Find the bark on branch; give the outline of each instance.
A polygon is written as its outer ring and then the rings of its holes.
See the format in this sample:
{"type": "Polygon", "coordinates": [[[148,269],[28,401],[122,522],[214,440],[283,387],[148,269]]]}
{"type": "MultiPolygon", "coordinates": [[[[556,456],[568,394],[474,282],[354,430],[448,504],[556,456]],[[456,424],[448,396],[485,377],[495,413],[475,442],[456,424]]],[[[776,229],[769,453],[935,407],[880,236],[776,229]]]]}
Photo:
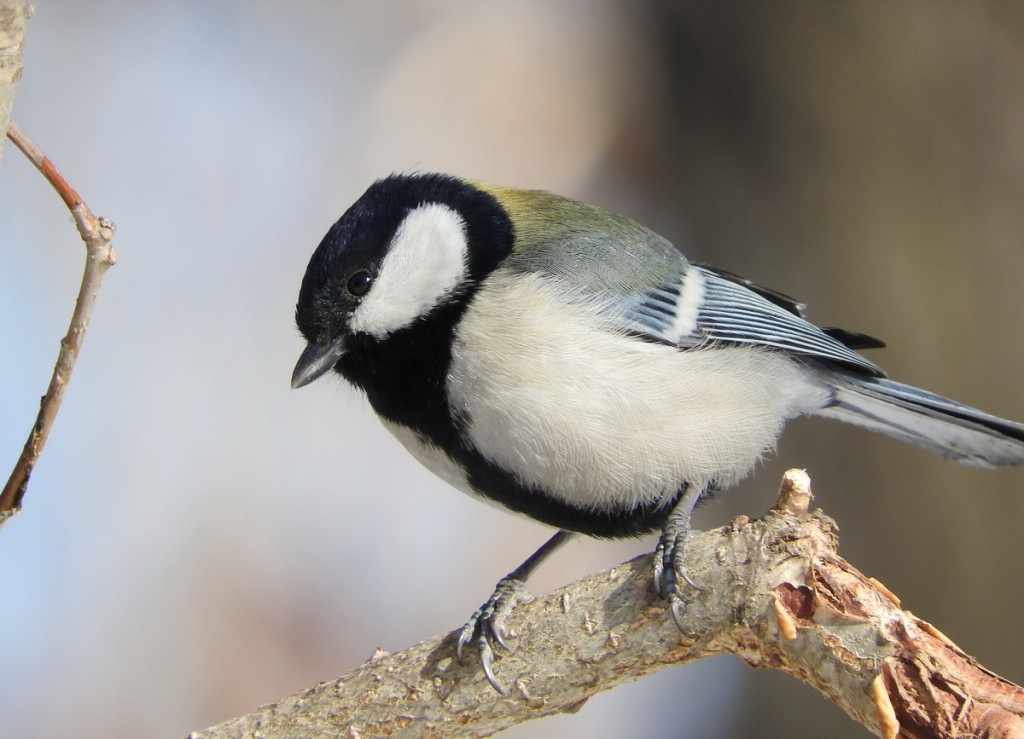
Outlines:
{"type": "Polygon", "coordinates": [[[704,591],[693,590],[681,618],[686,633],[680,634],[653,587],[649,554],[520,605],[509,619],[510,650],[495,663],[499,679],[515,686],[507,697],[495,694],[475,664],[459,665],[454,658],[454,631],[391,655],[378,655],[352,672],[191,736],[195,739],[250,736],[487,736],[525,720],[578,710],[593,694],[668,666],[724,652],[735,654],[751,666],[780,669],[812,685],[870,730],[885,737],[1024,736],[1024,690],[982,668],[933,627],[904,610],[889,591],[838,556],[835,524],[820,512],[808,513],[810,485],[802,471],[788,472],[775,508],[760,520],[737,519],[731,525],[696,536],[686,553],[686,568],[704,591]]]}
{"type": "MultiPolygon", "coordinates": [[[[22,55],[26,28],[32,9],[24,0],[0,0],[0,133],[6,132],[12,109],[15,91],[22,72],[22,55]]],[[[0,135],[0,160],[3,154],[3,137],[0,135]]]]}
{"type": "Polygon", "coordinates": [[[115,263],[116,255],[111,241],[115,230],[113,222],[106,218],[94,216],[86,204],[53,163],[24,131],[13,122],[9,122],[6,135],[32,163],[53,187],[69,209],[86,249],[86,257],[82,280],[67,332],[60,342],[57,361],[35,422],[30,430],[21,454],[0,494],[0,526],[20,509],[32,471],[46,442],[61,403],[90,320],[97,295],[107,269],[115,263]]]}

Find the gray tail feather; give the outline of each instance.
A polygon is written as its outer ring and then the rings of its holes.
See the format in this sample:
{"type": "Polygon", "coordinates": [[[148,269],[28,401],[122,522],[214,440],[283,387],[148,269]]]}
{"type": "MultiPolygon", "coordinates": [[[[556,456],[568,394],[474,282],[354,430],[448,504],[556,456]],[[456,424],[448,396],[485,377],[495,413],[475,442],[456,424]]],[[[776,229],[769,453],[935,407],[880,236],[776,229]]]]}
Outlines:
{"type": "Polygon", "coordinates": [[[1006,420],[921,389],[881,378],[861,377],[836,373],[828,378],[834,390],[834,403],[816,414],[834,418],[873,430],[913,444],[963,464],[985,467],[1024,465],[1024,424],[1006,420]]]}

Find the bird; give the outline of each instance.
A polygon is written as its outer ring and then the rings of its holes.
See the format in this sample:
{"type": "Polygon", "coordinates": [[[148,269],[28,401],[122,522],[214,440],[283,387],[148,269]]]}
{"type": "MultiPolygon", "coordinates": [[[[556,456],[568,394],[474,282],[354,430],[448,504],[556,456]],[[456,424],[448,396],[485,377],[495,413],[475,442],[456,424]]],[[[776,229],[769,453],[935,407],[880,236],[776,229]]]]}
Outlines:
{"type": "Polygon", "coordinates": [[[690,261],[668,240],[625,216],[550,192],[506,187],[438,172],[392,174],[376,181],[347,209],[314,250],[301,283],[294,319],[306,343],[291,377],[292,388],[300,388],[333,371],[363,393],[385,427],[425,467],[460,491],[557,529],[550,539],[503,579],[458,634],[456,653],[461,662],[472,644],[485,677],[499,694],[506,692],[495,675],[495,646],[507,649],[503,624],[536,567],[572,535],[622,539],[660,531],[654,558],[654,579],[677,621],[686,587],[698,587],[681,566],[693,509],[700,501],[743,480],[773,448],[787,421],[800,416],[825,416],[877,431],[970,466],[998,467],[1024,464],[1024,426],[894,380],[858,351],[883,347],[883,342],[861,333],[809,323],[802,303],[730,272],[690,261]]]}

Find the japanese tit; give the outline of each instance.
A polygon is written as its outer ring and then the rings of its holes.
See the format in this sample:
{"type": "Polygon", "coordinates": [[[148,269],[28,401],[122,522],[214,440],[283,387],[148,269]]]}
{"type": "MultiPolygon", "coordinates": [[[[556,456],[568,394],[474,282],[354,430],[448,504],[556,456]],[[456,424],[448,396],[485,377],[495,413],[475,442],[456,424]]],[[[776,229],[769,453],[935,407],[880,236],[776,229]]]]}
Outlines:
{"type": "Polygon", "coordinates": [[[599,537],[627,537],[660,530],[655,575],[675,614],[686,575],[677,565],[689,528],[690,512],[703,495],[739,482],[773,446],[786,421],[803,414],[836,418],[907,441],[965,464],[987,467],[1024,464],[1024,426],[884,377],[882,370],[855,350],[883,346],[866,335],[809,324],[795,300],[723,271],[690,262],[667,240],[625,217],[547,192],[518,190],[439,174],[393,175],[374,183],[333,226],[313,254],[302,282],[296,310],[297,326],[308,343],[294,370],[292,386],[299,388],[333,370],[362,391],[387,428],[425,466],[458,489],[559,529],[557,534],[504,580],[464,627],[458,653],[475,641],[486,676],[501,691],[493,672],[491,642],[504,645],[501,622],[531,570],[573,532],[599,537]]]}

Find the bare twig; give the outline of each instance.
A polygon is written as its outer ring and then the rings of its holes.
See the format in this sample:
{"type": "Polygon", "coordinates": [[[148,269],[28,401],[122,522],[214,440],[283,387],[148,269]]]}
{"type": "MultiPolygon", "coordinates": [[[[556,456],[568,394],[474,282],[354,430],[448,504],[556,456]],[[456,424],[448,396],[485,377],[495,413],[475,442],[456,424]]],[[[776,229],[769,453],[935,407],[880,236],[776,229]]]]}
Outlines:
{"type": "Polygon", "coordinates": [[[775,508],[760,520],[738,519],[729,526],[702,534],[687,544],[685,568],[704,589],[693,592],[680,618],[685,633],[680,634],[653,587],[651,556],[641,557],[519,606],[509,619],[508,629],[518,635],[495,667],[501,679],[516,688],[505,697],[494,693],[476,665],[460,666],[454,658],[455,631],[391,655],[383,652],[352,672],[191,736],[197,739],[262,736],[486,736],[533,718],[577,710],[594,694],[662,668],[718,653],[733,653],[752,666],[782,670],[815,687],[868,729],[884,737],[1024,736],[1024,690],[986,671],[928,624],[900,609],[894,597],[838,556],[834,523],[819,512],[807,514],[811,488],[803,472],[789,471],[775,508]]]}
{"type": "Polygon", "coordinates": [[[116,227],[109,219],[95,217],[80,197],[41,150],[13,121],[9,126],[7,136],[37,168],[57,191],[69,209],[86,248],[86,258],[83,277],[67,333],[61,341],[56,365],[47,390],[42,399],[37,419],[30,432],[21,455],[0,495],[0,525],[20,509],[30,476],[50,432],[76,360],[93,310],[94,302],[106,270],[115,263],[116,257],[111,241],[116,227]]]}

